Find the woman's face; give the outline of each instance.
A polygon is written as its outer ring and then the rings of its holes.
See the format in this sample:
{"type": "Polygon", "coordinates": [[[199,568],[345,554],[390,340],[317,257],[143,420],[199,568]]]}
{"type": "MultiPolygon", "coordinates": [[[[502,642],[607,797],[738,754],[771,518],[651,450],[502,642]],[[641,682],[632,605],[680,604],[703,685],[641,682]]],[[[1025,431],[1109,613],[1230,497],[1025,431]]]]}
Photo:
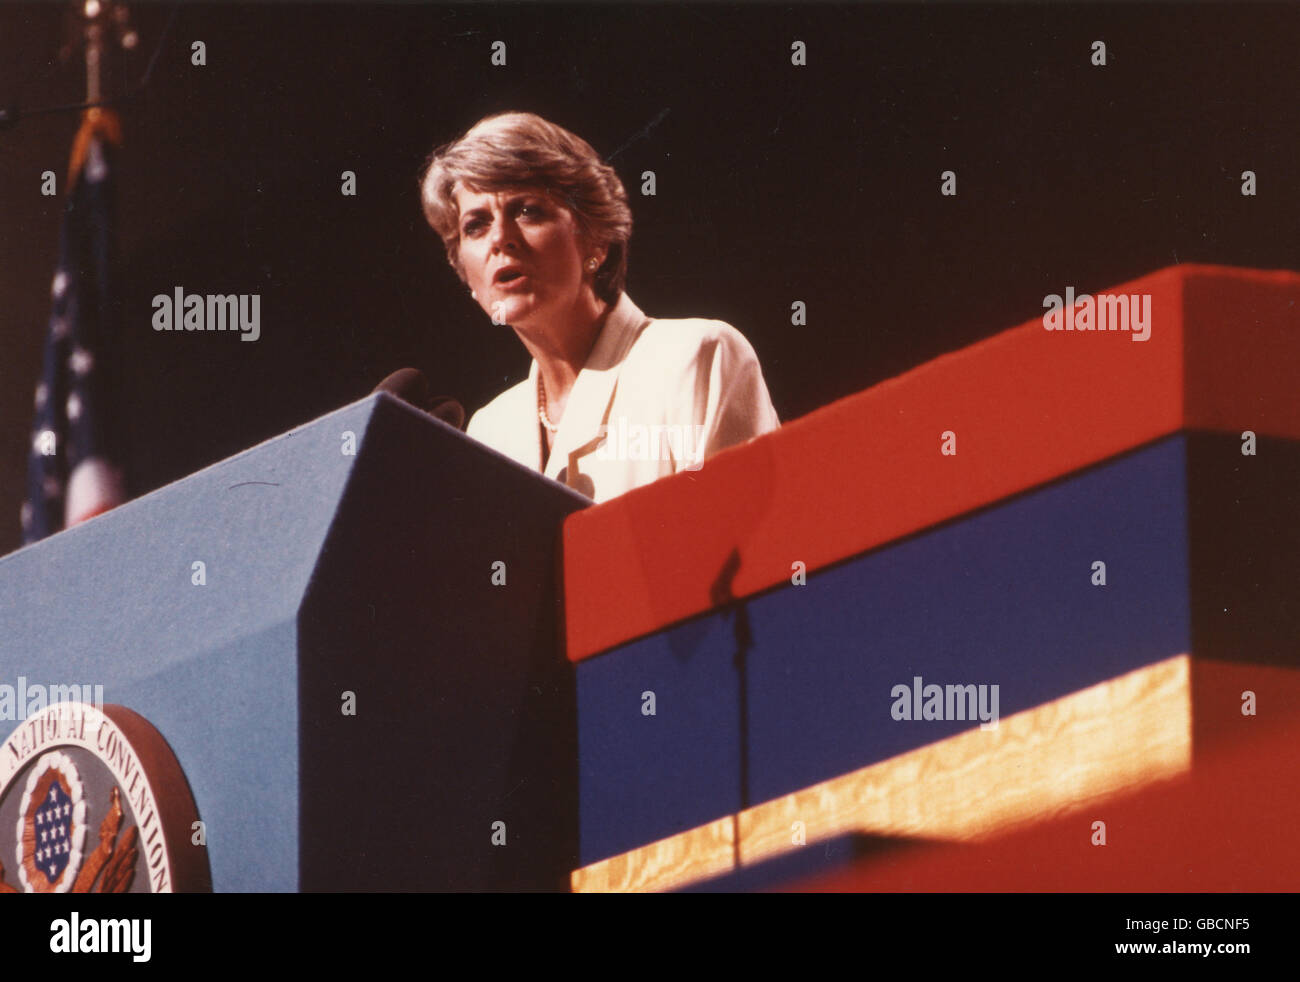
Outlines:
{"type": "Polygon", "coordinates": [[[557,317],[563,320],[577,310],[584,288],[584,256],[578,228],[570,210],[541,189],[525,187],[495,192],[476,191],[458,184],[454,192],[459,208],[459,257],[468,283],[481,307],[498,322],[515,326],[543,325],[557,317]]]}

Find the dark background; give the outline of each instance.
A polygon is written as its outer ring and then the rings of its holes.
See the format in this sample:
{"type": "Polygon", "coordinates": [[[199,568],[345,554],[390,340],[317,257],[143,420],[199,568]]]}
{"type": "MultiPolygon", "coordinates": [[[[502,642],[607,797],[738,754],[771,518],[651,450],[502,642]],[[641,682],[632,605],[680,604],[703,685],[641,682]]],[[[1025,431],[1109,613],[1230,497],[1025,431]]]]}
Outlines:
{"type": "MultiPolygon", "coordinates": [[[[533,110],[581,134],[615,165],[631,195],[635,219],[628,292],[649,315],[722,317],[753,342],[785,421],[980,338],[1042,314],[1042,297],[1071,285],[1088,293],[1181,261],[1299,269],[1297,226],[1300,7],[1292,5],[793,6],[183,4],[144,96],[123,110],[126,143],[118,159],[122,318],[116,365],[125,380],[120,416],[132,493],[141,494],[362,396],[386,373],[410,363],[473,410],[526,373],[528,356],[507,329],[493,328],[455,277],[420,212],[416,180],[427,153],[491,111],[533,110]],[[252,344],[229,334],[154,333],[150,299],[179,285],[193,293],[261,293],[262,339],[252,344]],[[958,197],[939,195],[942,170],[957,171],[958,197]],[[1258,198],[1239,194],[1244,169],[1258,173],[1258,198]],[[808,43],[808,67],[790,65],[791,41],[808,43]],[[790,326],[790,303],[807,302],[808,326],[790,326]],[[341,171],[357,172],[358,196],[340,195],[341,171]],[[207,43],[207,67],[190,66],[191,41],[207,43]],[[1107,42],[1108,66],[1090,66],[1092,41],[1107,42]],[[640,196],[642,171],[657,172],[658,196],[640,196]],[[490,44],[507,43],[508,66],[490,65],[490,44]]],[[[39,375],[69,149],[79,120],[72,114],[33,116],[0,133],[0,554],[17,546],[34,387],[39,375]],[[40,196],[40,173],[60,174],[60,198],[40,196]]],[[[85,72],[77,58],[61,65],[65,4],[0,4],[0,102],[30,108],[82,100],[85,72]]],[[[133,5],[140,45],[125,61],[122,82],[139,80],[172,6],[133,5]]]]}

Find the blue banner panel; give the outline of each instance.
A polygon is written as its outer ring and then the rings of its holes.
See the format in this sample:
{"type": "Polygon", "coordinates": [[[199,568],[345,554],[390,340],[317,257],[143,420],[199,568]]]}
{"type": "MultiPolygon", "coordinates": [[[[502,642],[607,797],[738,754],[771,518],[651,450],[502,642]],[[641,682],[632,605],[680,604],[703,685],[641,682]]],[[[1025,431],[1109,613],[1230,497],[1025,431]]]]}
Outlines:
{"type": "Polygon", "coordinates": [[[806,585],[791,584],[578,664],[581,862],[586,865],[776,797],[936,741],[1130,671],[1191,649],[1188,551],[1187,438],[1181,434],[807,577],[806,585]],[[637,700],[648,690],[656,693],[654,717],[642,716],[637,700]],[[949,706],[947,686],[972,686],[949,706]],[[927,714],[926,702],[948,719],[894,718],[927,714]],[[942,705],[929,701],[930,685],[940,686],[942,705]]]}

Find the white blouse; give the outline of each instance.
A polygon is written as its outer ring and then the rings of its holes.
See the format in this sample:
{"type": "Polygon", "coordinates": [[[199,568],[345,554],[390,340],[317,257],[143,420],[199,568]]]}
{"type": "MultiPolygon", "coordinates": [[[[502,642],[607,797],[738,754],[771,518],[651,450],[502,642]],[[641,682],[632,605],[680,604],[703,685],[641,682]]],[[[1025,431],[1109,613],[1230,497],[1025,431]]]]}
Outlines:
{"type": "MultiPolygon", "coordinates": [[[[601,502],[677,471],[698,469],[704,461],[721,450],[775,429],[780,425],[756,356],[748,341],[731,325],[714,319],[649,319],[624,292],[609,314],[590,355],[570,392],[543,474],[601,502]]],[[[543,447],[538,416],[538,364],[533,360],[527,379],[506,390],[472,416],[466,431],[472,437],[525,466],[542,472],[543,447]]]]}

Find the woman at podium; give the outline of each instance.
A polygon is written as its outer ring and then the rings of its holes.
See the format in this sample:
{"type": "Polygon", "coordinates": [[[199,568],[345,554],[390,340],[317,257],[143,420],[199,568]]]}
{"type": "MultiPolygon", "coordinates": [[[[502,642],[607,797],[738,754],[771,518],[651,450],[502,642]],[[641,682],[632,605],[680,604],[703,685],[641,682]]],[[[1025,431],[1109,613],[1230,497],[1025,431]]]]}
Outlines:
{"type": "Polygon", "coordinates": [[[582,138],[532,113],[508,112],[487,117],[429,157],[420,182],[425,219],[442,238],[450,265],[494,324],[509,326],[532,357],[528,378],[506,390],[471,416],[468,434],[514,460],[601,502],[676,471],[696,469],[715,452],[777,428],[779,422],[753,348],[735,328],[717,319],[655,319],[643,313],[624,291],[632,216],[622,181],[582,138]]]}

